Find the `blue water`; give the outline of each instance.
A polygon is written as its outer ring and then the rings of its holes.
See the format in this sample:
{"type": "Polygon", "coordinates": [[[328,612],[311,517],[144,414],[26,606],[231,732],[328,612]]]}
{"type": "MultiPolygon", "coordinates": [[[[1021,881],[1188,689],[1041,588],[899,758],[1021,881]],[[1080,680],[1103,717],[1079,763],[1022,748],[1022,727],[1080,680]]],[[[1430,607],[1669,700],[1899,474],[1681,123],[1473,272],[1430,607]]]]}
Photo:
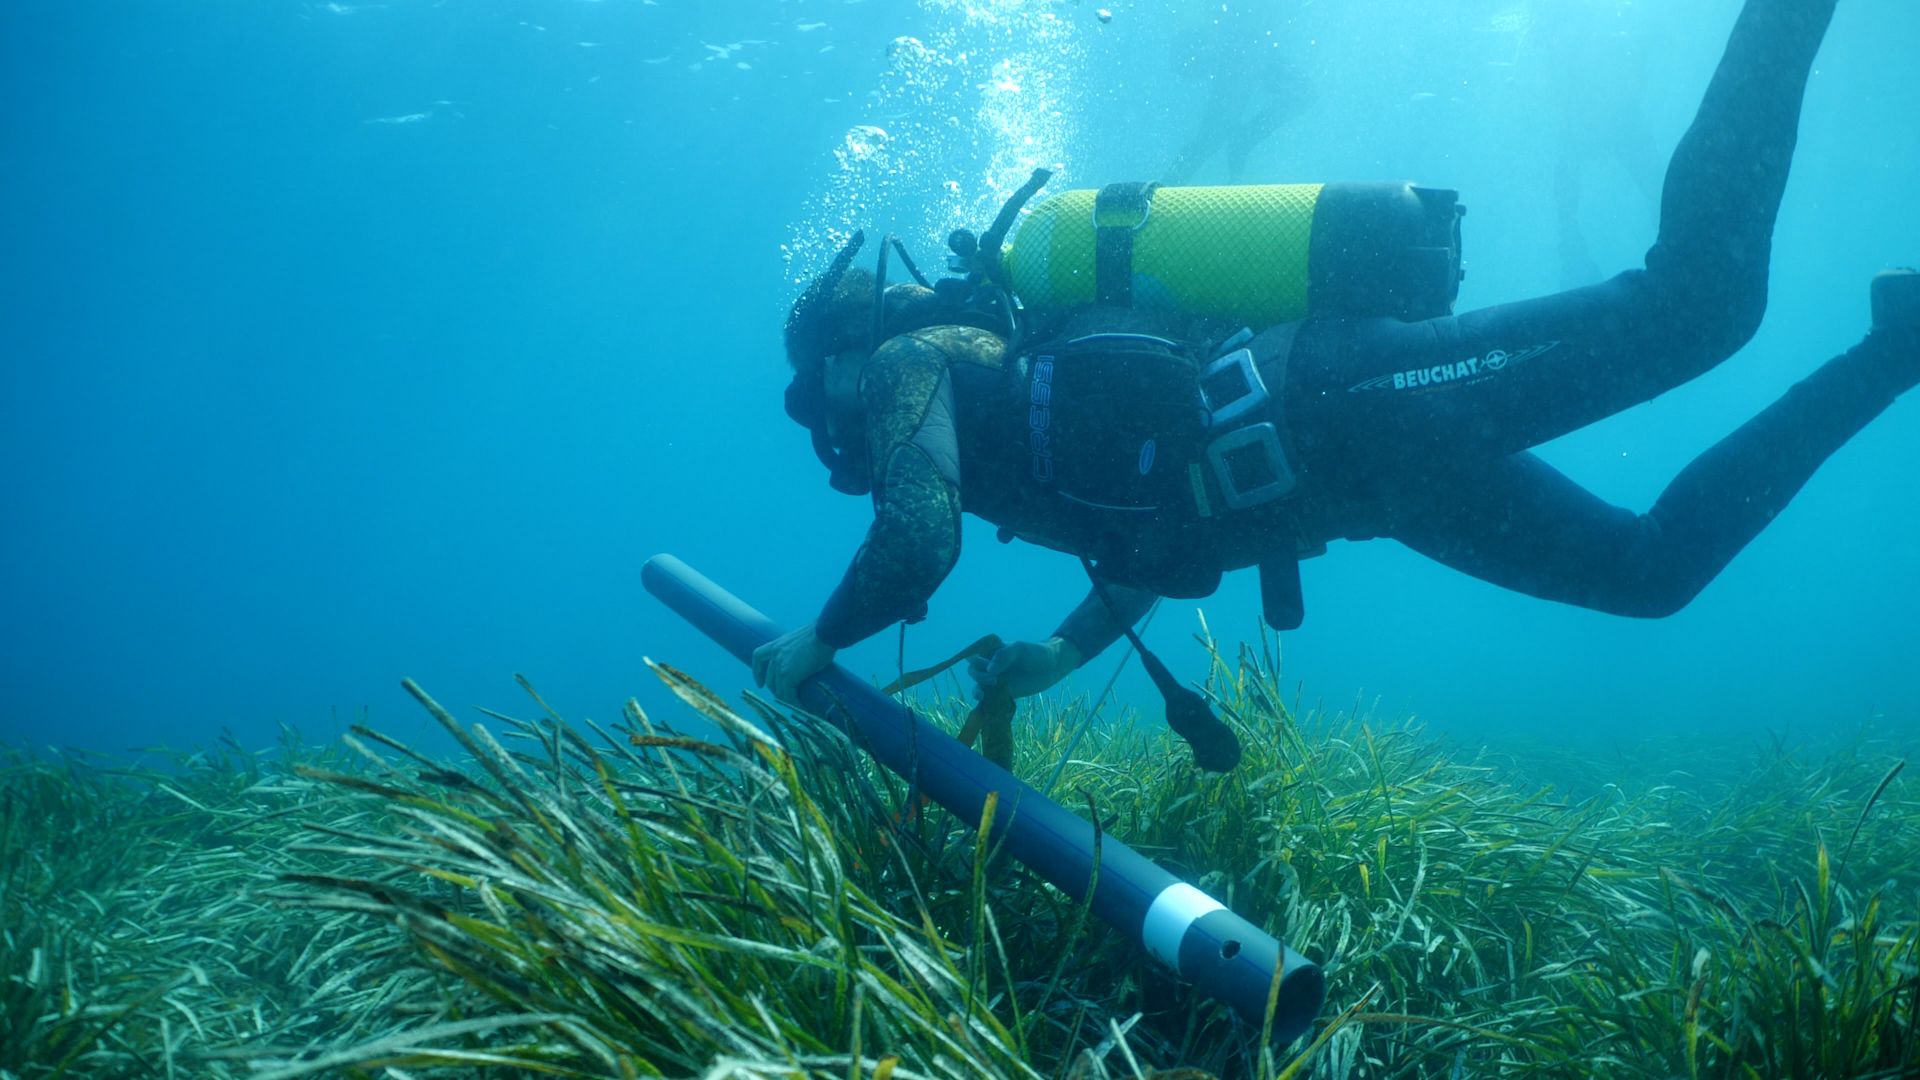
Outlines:
{"type": "MultiPolygon", "coordinates": [[[[1062,166],[1062,187],[1157,175],[1197,122],[1206,82],[1192,70],[1211,5],[1096,2],[481,0],[344,4],[129,0],[120,4],[16,3],[0,12],[0,74],[8,107],[0,153],[0,356],[0,741],[99,748],[207,742],[225,728],[259,745],[284,721],[324,738],[361,712],[405,738],[427,723],[397,685],[411,675],[448,704],[524,710],[512,673],[525,672],[563,714],[612,720],[627,696],[672,713],[641,657],[667,659],[732,694],[746,675],[642,593],[637,567],[652,552],[676,552],[785,624],[812,617],[866,528],[866,505],[835,493],[781,406],[780,316],[833,228],[894,227],[937,264],[931,237],[1003,197],[1035,161],[1062,166]],[[894,153],[878,162],[848,150],[850,132],[886,131],[894,153]],[[902,35],[929,51],[904,69],[902,35]]],[[[1468,733],[1697,730],[1721,739],[1919,724],[1920,402],[1905,399],[1830,462],[1791,508],[1684,613],[1656,623],[1621,620],[1499,592],[1383,542],[1341,545],[1304,568],[1309,621],[1283,640],[1285,675],[1306,697],[1468,733]]],[[[1410,179],[1460,189],[1470,208],[1463,309],[1559,288],[1550,187],[1559,121],[1541,22],[1562,14],[1552,2],[1275,2],[1252,11],[1310,90],[1303,113],[1250,155],[1247,180],[1410,179]]],[[[1691,457],[1860,335],[1871,272],[1920,258],[1920,94],[1912,74],[1920,11],[1910,0],[1847,0],[1823,51],[1775,249],[1773,307],[1757,341],[1706,378],[1547,448],[1547,457],[1613,500],[1643,508],[1691,457]]],[[[1075,563],[969,526],[963,563],[907,638],[907,665],[927,663],[984,633],[1043,636],[1084,591],[1075,563]]],[[[1689,119],[1737,4],[1606,6],[1588,58],[1603,73],[1625,33],[1641,70],[1579,103],[1597,122],[1638,95],[1661,160],[1689,119]]],[[[1633,265],[1652,232],[1652,209],[1622,168],[1600,160],[1586,172],[1585,233],[1605,272],[1633,265]]],[[[1147,635],[1183,675],[1201,674],[1192,603],[1167,603],[1147,635]]],[[[1216,635],[1237,640],[1257,625],[1255,581],[1238,573],[1204,607],[1216,635]]],[[[892,674],[892,633],[842,656],[863,673],[892,674]]],[[[1130,674],[1122,698],[1151,709],[1144,681],[1130,674]]],[[[1076,685],[1096,688],[1112,663],[1103,657],[1076,685]]]]}

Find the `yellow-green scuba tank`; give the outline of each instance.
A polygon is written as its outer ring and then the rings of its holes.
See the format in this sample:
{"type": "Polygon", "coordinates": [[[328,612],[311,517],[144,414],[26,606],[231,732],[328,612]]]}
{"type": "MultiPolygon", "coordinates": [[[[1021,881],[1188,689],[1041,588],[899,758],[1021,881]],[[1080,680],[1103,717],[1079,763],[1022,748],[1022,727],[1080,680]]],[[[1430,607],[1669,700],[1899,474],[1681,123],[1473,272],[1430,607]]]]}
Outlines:
{"type": "Polygon", "coordinates": [[[1401,183],[1358,183],[1172,187],[1135,183],[1064,192],[1042,201],[1021,221],[992,275],[1038,317],[1095,305],[1178,312],[1258,328],[1318,315],[1420,319],[1449,313],[1463,275],[1460,264],[1460,208],[1456,192],[1401,183]]]}

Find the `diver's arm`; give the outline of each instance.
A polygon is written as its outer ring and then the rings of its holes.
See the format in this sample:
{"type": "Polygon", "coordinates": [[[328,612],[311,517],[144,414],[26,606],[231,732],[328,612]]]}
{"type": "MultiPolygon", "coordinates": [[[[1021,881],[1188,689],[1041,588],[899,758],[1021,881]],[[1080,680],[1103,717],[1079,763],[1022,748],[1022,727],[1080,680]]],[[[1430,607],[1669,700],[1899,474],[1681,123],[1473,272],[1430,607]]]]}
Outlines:
{"type": "Polygon", "coordinates": [[[1151,590],[1103,581],[1100,586],[1090,590],[1087,596],[1063,621],[1053,634],[1054,638],[1065,641],[1077,654],[1076,667],[1097,655],[1120,638],[1126,629],[1140,621],[1158,598],[1151,590]]]}
{"type": "Polygon", "coordinates": [[[1158,597],[1150,591],[1103,581],[1105,599],[1100,588],[1094,589],[1047,640],[1038,642],[1017,642],[1004,646],[989,657],[979,657],[969,662],[969,671],[983,692],[1000,688],[1015,697],[1023,697],[1049,689],[1118,639],[1127,627],[1139,621],[1158,597]]]}
{"type": "Polygon", "coordinates": [[[869,364],[861,385],[873,482],[874,524],[840,584],[828,600],[815,627],[820,639],[836,650],[863,639],[898,621],[922,618],[928,600],[958,560],[961,537],[958,440],[953,421],[953,394],[944,356],[935,346],[910,334],[888,340],[869,364]]]}

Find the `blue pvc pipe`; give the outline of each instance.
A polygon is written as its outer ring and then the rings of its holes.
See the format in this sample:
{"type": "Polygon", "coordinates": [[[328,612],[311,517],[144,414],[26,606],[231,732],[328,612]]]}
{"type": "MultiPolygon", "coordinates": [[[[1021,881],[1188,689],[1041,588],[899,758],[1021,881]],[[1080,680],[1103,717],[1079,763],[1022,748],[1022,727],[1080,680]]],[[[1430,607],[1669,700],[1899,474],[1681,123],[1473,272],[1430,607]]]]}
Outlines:
{"type": "MultiPolygon", "coordinates": [[[[993,837],[1010,855],[1077,900],[1084,899],[1093,865],[1094,827],[836,664],[801,685],[801,705],[844,729],[878,760],[967,823],[977,827],[988,793],[999,793],[993,837]]],[[[1110,836],[1101,838],[1099,874],[1090,906],[1093,913],[1147,948],[1150,953],[1257,1027],[1263,1022],[1276,968],[1282,969],[1272,1032],[1277,1043],[1289,1043],[1309,1028],[1325,1002],[1324,976],[1319,967],[1244,919],[1110,836]]],[[[672,556],[662,554],[647,561],[641,575],[647,591],[743,662],[780,631],[769,619],[672,556]]]]}

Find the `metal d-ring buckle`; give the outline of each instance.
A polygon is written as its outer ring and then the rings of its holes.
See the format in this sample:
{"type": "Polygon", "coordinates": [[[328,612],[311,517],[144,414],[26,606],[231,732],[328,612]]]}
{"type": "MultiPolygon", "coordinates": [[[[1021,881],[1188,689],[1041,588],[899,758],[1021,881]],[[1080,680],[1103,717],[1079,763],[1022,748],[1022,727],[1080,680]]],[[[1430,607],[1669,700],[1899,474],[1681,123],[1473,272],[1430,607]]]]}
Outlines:
{"type": "Polygon", "coordinates": [[[1105,228],[1117,228],[1136,233],[1145,227],[1150,216],[1154,194],[1162,186],[1157,183],[1112,183],[1097,191],[1091,221],[1096,231],[1105,228]],[[1110,220],[1114,216],[1138,212],[1134,220],[1110,220]],[[1103,222],[1103,213],[1110,219],[1103,222]]]}
{"type": "Polygon", "coordinates": [[[1266,405],[1270,396],[1249,349],[1241,348],[1214,361],[1202,371],[1199,382],[1201,404],[1208,414],[1207,426],[1211,431],[1232,424],[1250,412],[1266,405]],[[1217,385],[1221,377],[1238,375],[1234,385],[1225,388],[1236,392],[1226,396],[1209,391],[1217,385]]]}
{"type": "Polygon", "coordinates": [[[1239,510],[1259,505],[1287,495],[1295,488],[1296,478],[1285,457],[1276,427],[1269,421],[1234,429],[1217,437],[1206,448],[1207,457],[1229,508],[1239,510]],[[1231,455],[1249,450],[1257,451],[1259,464],[1270,479],[1243,489],[1235,476],[1231,455]]]}

